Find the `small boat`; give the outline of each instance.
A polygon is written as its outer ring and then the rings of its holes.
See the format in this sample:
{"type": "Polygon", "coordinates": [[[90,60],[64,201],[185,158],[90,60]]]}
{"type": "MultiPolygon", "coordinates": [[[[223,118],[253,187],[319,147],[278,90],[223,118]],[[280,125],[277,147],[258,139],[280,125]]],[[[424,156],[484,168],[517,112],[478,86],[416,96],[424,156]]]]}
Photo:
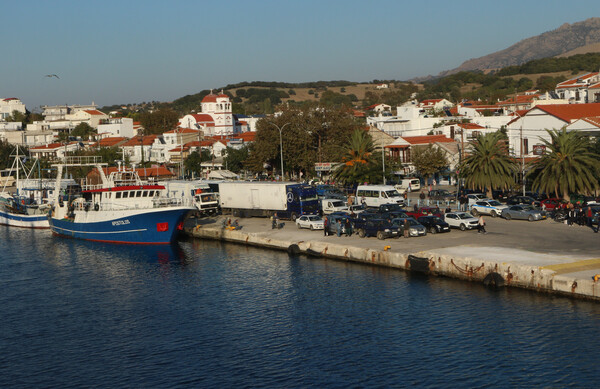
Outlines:
{"type": "MultiPolygon", "coordinates": [[[[136,171],[119,166],[117,170],[106,175],[103,168],[106,164],[96,164],[101,182],[97,184],[81,183],[81,195],[70,201],[64,201],[62,196],[56,194],[54,204],[49,219],[51,231],[56,235],[92,241],[132,244],[167,244],[173,241],[188,212],[195,210],[193,204],[188,204],[182,199],[166,198],[166,188],[161,185],[143,182],[136,171]]],[[[55,165],[59,169],[55,187],[59,189],[64,166],[83,166],[80,162],[76,164],[63,164],[55,165]]]]}
{"type": "Polygon", "coordinates": [[[47,216],[50,206],[47,202],[48,198],[47,191],[44,192],[36,180],[29,179],[36,165],[39,167],[38,159],[27,173],[21,157],[25,156],[19,154],[19,150],[17,146],[13,164],[11,169],[5,169],[1,172],[16,172],[16,178],[5,174],[2,175],[3,186],[0,195],[0,224],[15,227],[41,229],[49,229],[49,224],[47,216]],[[22,170],[25,175],[25,180],[21,180],[20,173],[22,170]],[[17,186],[10,192],[7,187],[13,185],[17,186]]]}

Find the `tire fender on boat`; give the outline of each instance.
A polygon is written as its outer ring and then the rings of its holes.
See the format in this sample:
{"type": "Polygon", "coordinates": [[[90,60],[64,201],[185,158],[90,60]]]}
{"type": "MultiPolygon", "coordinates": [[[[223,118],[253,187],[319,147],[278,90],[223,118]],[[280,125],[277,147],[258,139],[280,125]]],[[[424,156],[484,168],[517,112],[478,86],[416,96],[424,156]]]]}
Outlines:
{"type": "Polygon", "coordinates": [[[99,205],[97,202],[94,206],[94,210],[97,211],[99,211],[99,205]]]}

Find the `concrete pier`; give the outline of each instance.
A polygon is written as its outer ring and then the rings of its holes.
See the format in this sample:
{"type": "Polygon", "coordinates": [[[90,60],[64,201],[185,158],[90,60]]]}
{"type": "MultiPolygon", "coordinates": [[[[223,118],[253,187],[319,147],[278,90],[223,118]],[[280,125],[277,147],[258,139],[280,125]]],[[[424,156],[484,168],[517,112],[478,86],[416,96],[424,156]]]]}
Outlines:
{"type": "Polygon", "coordinates": [[[452,230],[449,234],[429,234],[425,237],[379,240],[375,238],[324,236],[322,231],[299,230],[292,221],[285,221],[285,228],[272,230],[268,220],[259,218],[239,219],[241,230],[229,230],[222,227],[223,217],[211,219],[191,219],[186,223],[185,232],[192,237],[202,239],[212,239],[309,255],[426,273],[435,276],[444,276],[496,286],[515,287],[600,301],[600,282],[593,281],[593,275],[600,274],[599,235],[584,227],[570,227],[551,221],[527,222],[487,218],[488,235],[479,234],[475,231],[452,230]]]}

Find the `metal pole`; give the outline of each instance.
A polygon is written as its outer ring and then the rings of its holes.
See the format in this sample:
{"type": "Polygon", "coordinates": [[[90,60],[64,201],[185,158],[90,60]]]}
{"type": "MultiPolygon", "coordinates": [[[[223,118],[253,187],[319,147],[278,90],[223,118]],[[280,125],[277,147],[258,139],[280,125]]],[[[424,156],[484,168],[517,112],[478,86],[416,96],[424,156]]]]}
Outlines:
{"type": "Polygon", "coordinates": [[[281,177],[280,181],[283,181],[284,172],[283,157],[282,135],[282,132],[286,125],[290,124],[289,122],[280,127],[276,124],[272,122],[268,122],[270,123],[276,127],[279,131],[280,137],[280,149],[281,169],[281,177]]]}
{"type": "Polygon", "coordinates": [[[524,152],[523,147],[524,149],[523,129],[523,119],[524,118],[520,117],[521,121],[520,131],[521,143],[521,163],[522,183],[522,193],[524,197],[525,195],[525,181],[524,170],[525,172],[524,163],[524,152]]]}

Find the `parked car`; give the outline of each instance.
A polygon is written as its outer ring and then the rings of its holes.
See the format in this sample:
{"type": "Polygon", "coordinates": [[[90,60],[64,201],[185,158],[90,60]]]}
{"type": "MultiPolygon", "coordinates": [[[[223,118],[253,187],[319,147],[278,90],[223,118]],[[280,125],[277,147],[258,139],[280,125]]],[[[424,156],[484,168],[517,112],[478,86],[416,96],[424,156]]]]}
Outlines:
{"type": "Polygon", "coordinates": [[[529,196],[515,195],[517,196],[512,196],[507,199],[507,205],[515,205],[522,204],[538,206],[540,205],[540,202],[529,196]]]}
{"type": "Polygon", "coordinates": [[[506,202],[506,200],[510,197],[510,193],[509,191],[501,190],[493,190],[492,193],[492,198],[499,201],[506,202]]]}
{"type": "Polygon", "coordinates": [[[431,216],[422,216],[416,220],[427,229],[432,234],[444,232],[450,232],[450,228],[449,224],[437,216],[429,215],[431,216]]]}
{"type": "Polygon", "coordinates": [[[503,210],[501,216],[507,220],[516,219],[526,220],[533,221],[546,219],[546,212],[539,209],[537,209],[530,205],[522,204],[517,205],[513,205],[503,210]]]}
{"type": "Polygon", "coordinates": [[[467,194],[466,196],[468,203],[467,202],[468,207],[470,207],[477,201],[482,200],[486,198],[486,195],[482,193],[469,193],[471,194],[467,194]]]}
{"type": "Polygon", "coordinates": [[[320,216],[312,215],[302,215],[296,219],[296,224],[299,229],[304,228],[308,228],[311,230],[322,230],[324,227],[324,220],[320,216]]]}
{"type": "Polygon", "coordinates": [[[471,207],[471,212],[474,216],[478,216],[480,214],[485,214],[490,215],[495,218],[501,214],[503,209],[508,208],[508,206],[500,203],[498,200],[489,199],[480,200],[475,202],[471,207]]]}
{"type": "Polygon", "coordinates": [[[341,190],[337,189],[331,189],[329,190],[325,190],[322,197],[324,198],[328,198],[341,200],[345,202],[347,199],[347,197],[341,190]]]}
{"type": "Polygon", "coordinates": [[[549,198],[541,201],[541,207],[544,208],[544,206],[547,211],[554,211],[557,207],[560,208],[564,208],[568,203],[567,201],[557,198],[549,198]]]}
{"type": "Polygon", "coordinates": [[[348,209],[344,211],[346,213],[350,215],[352,214],[357,215],[365,211],[366,209],[365,205],[359,204],[357,205],[352,205],[348,206],[348,209]]]}
{"type": "Polygon", "coordinates": [[[354,231],[354,220],[349,217],[346,213],[341,212],[337,212],[327,216],[328,218],[328,232],[332,234],[336,234],[339,225],[342,234],[349,235],[349,231],[347,231],[346,226],[349,221],[354,231]]]}
{"type": "Polygon", "coordinates": [[[397,218],[392,220],[392,224],[398,227],[400,235],[404,235],[404,225],[407,220],[410,226],[409,229],[409,235],[412,237],[425,236],[427,233],[427,228],[418,222],[418,221],[411,217],[406,218],[397,218]]]}
{"type": "Polygon", "coordinates": [[[478,219],[468,213],[464,212],[449,212],[444,215],[444,221],[448,223],[451,227],[458,228],[463,231],[469,229],[477,228],[478,223],[478,219]]]}
{"type": "Polygon", "coordinates": [[[416,219],[423,216],[432,215],[440,217],[442,217],[442,213],[440,209],[437,207],[429,206],[419,207],[416,211],[407,211],[406,214],[410,217],[412,217],[416,219]]]}
{"type": "Polygon", "coordinates": [[[391,203],[387,204],[383,204],[379,206],[377,210],[382,213],[391,212],[405,212],[405,210],[400,204],[396,203],[391,203]]]}
{"type": "Polygon", "coordinates": [[[380,219],[373,219],[367,221],[358,228],[356,228],[357,235],[362,238],[370,236],[376,236],[378,239],[383,240],[387,238],[397,238],[400,236],[398,227],[394,225],[386,220],[380,219]]]}
{"type": "Polygon", "coordinates": [[[434,189],[429,192],[429,198],[432,200],[448,202],[452,203],[456,202],[456,196],[454,193],[450,193],[448,190],[444,189],[434,189]]]}

